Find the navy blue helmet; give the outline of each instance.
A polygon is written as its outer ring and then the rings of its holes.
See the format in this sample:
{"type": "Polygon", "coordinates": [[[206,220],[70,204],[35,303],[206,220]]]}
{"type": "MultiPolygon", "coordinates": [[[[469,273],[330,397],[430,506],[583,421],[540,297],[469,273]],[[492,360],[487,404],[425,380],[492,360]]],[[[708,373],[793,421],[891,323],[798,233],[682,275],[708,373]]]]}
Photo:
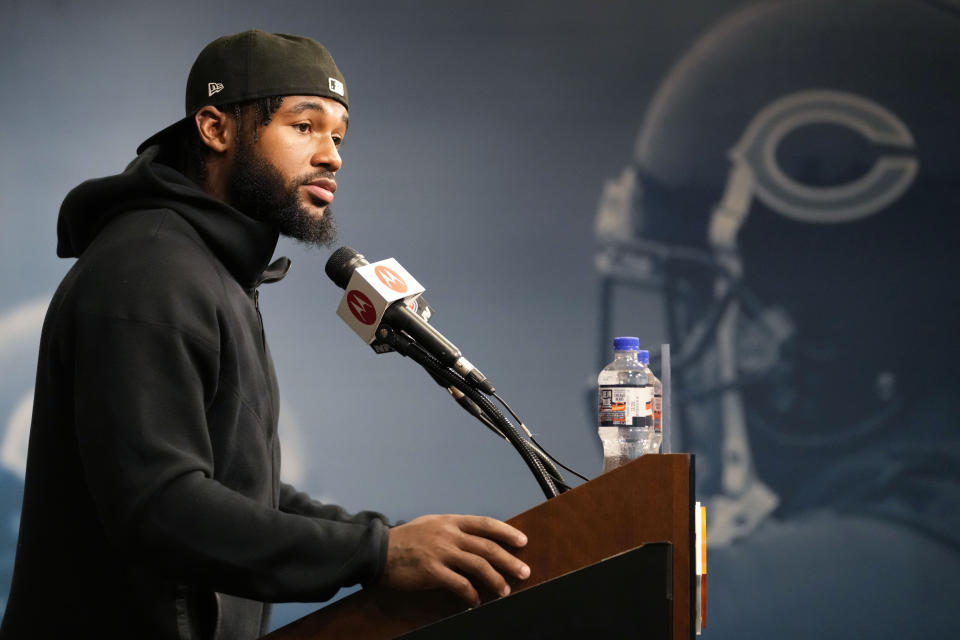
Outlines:
{"type": "Polygon", "coordinates": [[[602,343],[628,327],[614,327],[632,287],[658,292],[673,353],[675,421],[687,449],[708,454],[697,462],[703,491],[742,497],[751,493],[755,511],[773,511],[787,486],[826,455],[841,456],[880,440],[935,438],[947,425],[928,424],[920,435],[897,427],[910,397],[955,368],[954,328],[960,325],[960,261],[954,248],[960,206],[960,17],[947,6],[915,0],[801,0],[753,4],[729,17],[703,35],[672,68],[648,105],[630,164],[606,185],[597,214],[598,264],[605,285],[602,343]]]}

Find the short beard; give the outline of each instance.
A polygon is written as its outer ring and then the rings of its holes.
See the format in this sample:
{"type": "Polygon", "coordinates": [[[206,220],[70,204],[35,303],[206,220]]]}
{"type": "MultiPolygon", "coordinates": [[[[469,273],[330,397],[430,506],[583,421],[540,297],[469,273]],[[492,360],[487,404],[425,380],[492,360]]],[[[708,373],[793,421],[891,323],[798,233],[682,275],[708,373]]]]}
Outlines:
{"type": "Polygon", "coordinates": [[[258,154],[254,146],[241,136],[234,167],[228,182],[228,195],[230,203],[236,208],[254,219],[272,225],[283,235],[310,245],[332,245],[336,238],[336,228],[330,205],[326,206],[321,217],[313,215],[300,203],[299,187],[321,178],[334,178],[331,172],[322,170],[316,173],[295,178],[290,184],[285,184],[282,175],[270,162],[258,154]]]}

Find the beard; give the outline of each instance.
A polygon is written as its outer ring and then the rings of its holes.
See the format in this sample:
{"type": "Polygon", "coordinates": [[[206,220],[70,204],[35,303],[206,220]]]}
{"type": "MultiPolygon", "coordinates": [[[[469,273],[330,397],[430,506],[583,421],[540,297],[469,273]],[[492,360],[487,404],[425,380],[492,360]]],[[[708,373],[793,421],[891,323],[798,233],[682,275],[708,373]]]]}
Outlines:
{"type": "Polygon", "coordinates": [[[331,245],[336,238],[336,227],[329,204],[325,208],[322,215],[314,215],[302,205],[299,192],[300,186],[321,178],[333,178],[333,173],[324,170],[294,178],[289,184],[284,182],[283,176],[272,164],[258,153],[252,144],[242,138],[238,150],[235,164],[228,182],[228,198],[235,208],[255,219],[275,227],[281,234],[309,245],[331,245]]]}

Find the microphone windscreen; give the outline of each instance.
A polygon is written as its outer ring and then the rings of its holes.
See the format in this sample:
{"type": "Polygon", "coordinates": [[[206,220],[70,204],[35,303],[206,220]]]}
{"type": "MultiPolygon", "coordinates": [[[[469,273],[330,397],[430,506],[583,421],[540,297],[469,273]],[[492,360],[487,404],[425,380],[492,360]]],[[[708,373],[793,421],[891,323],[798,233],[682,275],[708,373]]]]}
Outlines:
{"type": "Polygon", "coordinates": [[[328,260],[325,266],[325,272],[330,279],[340,288],[345,289],[353,273],[357,267],[369,264],[364,256],[351,247],[343,246],[336,250],[328,260]]]}

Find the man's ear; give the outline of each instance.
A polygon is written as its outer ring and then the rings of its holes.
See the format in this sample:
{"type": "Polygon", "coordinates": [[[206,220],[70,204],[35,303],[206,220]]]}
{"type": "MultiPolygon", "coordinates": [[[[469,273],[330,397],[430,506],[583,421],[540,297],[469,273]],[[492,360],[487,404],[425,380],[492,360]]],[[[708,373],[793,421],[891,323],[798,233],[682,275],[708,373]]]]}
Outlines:
{"type": "Polygon", "coordinates": [[[225,112],[209,105],[200,109],[194,117],[194,122],[202,141],[214,152],[224,153],[235,143],[235,129],[233,125],[233,118],[225,112]]]}

